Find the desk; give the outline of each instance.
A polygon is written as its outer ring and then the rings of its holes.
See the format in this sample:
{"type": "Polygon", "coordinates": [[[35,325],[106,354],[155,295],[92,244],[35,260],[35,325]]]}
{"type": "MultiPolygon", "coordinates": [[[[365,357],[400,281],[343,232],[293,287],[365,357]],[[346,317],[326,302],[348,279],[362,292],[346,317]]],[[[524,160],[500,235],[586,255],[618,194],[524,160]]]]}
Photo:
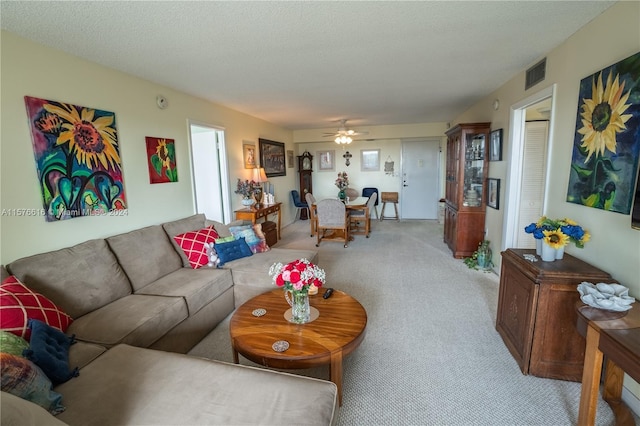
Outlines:
{"type": "Polygon", "coordinates": [[[576,305],[578,317],[576,326],[579,332],[586,337],[586,347],[578,422],[578,426],[594,425],[603,359],[604,355],[608,357],[606,367],[603,394],[603,398],[611,407],[616,418],[616,425],[636,425],[633,417],[621,399],[621,394],[624,372],[628,373],[635,381],[640,381],[640,306],[639,302],[634,303],[631,310],[624,312],[610,312],[588,306],[579,301],[576,305]]]}
{"type": "Polygon", "coordinates": [[[248,220],[252,222],[252,224],[256,224],[258,219],[263,218],[266,220],[269,214],[277,213],[277,239],[281,239],[281,201],[274,204],[262,204],[257,208],[253,206],[234,211],[236,220],[248,220]]]}

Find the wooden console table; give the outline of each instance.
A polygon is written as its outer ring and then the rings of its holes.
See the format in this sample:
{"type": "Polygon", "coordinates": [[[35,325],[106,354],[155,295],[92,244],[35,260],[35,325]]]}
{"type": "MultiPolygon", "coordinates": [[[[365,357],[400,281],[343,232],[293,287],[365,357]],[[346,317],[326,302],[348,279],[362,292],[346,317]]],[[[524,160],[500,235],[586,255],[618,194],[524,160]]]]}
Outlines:
{"type": "Polygon", "coordinates": [[[521,249],[508,249],[502,253],[502,258],[496,328],[524,374],[529,374],[540,377],[568,380],[579,382],[582,377],[585,348],[585,341],[575,328],[576,320],[575,303],[580,300],[577,285],[584,281],[595,282],[612,282],[611,275],[568,254],[564,254],[564,259],[551,262],[544,262],[537,256],[538,261],[532,262],[524,258],[525,254],[535,256],[535,250],[521,249]]]}
{"type": "Polygon", "coordinates": [[[234,211],[236,220],[248,220],[255,224],[257,223],[258,219],[262,218],[266,221],[269,214],[277,213],[277,240],[281,239],[281,201],[274,204],[262,204],[257,208],[253,206],[234,211]]]}
{"type": "Polygon", "coordinates": [[[603,357],[607,356],[603,394],[603,398],[610,406],[616,418],[616,425],[636,425],[633,416],[621,399],[624,371],[635,380],[640,382],[640,307],[639,302],[634,303],[631,310],[624,312],[611,312],[591,307],[579,302],[575,304],[578,316],[576,326],[578,331],[586,338],[586,348],[578,422],[579,426],[592,426],[595,422],[596,411],[603,361],[603,357]]]}

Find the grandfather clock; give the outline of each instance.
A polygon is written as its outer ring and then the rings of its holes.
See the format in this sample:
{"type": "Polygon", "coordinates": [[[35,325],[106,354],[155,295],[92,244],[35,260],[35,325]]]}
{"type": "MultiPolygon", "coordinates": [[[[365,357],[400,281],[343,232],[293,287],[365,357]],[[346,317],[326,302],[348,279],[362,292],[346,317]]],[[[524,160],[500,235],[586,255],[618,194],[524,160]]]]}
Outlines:
{"type": "MultiPolygon", "coordinates": [[[[302,202],[306,202],[305,198],[307,193],[312,193],[312,173],[313,157],[308,151],[304,151],[302,155],[298,156],[299,186],[300,197],[302,202]]],[[[301,210],[301,219],[305,220],[308,219],[306,210],[301,210]]]]}

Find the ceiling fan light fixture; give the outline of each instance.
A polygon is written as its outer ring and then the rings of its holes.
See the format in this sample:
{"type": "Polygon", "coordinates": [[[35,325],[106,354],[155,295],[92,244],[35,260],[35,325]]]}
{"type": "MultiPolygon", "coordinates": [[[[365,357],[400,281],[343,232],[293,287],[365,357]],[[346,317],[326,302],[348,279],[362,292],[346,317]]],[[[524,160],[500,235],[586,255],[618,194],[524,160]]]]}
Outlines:
{"type": "Polygon", "coordinates": [[[349,144],[352,142],[352,138],[348,136],[343,135],[341,136],[336,137],[335,142],[338,144],[349,144]]]}

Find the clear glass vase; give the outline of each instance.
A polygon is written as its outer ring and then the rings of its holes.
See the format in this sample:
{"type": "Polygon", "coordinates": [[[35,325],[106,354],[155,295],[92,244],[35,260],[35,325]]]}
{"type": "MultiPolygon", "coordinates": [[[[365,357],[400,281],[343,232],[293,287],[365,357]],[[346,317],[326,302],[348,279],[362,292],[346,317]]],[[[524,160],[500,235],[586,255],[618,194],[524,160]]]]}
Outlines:
{"type": "Polygon", "coordinates": [[[486,244],[480,244],[480,245],[477,251],[477,256],[476,260],[479,268],[483,270],[489,270],[492,266],[492,251],[488,243],[486,244]]]}
{"type": "Polygon", "coordinates": [[[310,318],[310,310],[309,299],[307,291],[285,290],[285,297],[291,308],[291,317],[290,322],[298,324],[303,324],[309,322],[310,318]]]}

